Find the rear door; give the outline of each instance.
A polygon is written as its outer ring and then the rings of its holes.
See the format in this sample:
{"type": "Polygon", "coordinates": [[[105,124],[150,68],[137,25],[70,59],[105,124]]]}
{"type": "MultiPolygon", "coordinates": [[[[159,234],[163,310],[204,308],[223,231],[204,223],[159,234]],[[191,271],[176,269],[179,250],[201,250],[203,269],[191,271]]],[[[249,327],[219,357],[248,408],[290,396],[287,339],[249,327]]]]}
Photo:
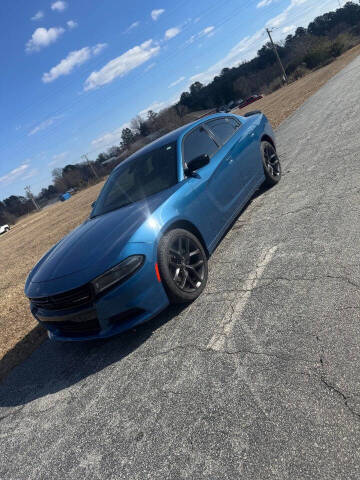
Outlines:
{"type": "Polygon", "coordinates": [[[229,216],[243,203],[247,200],[252,188],[252,183],[258,174],[258,162],[256,157],[257,147],[257,143],[253,134],[253,127],[249,128],[246,122],[243,126],[237,118],[229,117],[224,117],[207,122],[207,126],[222,147],[219,153],[223,155],[223,164],[221,170],[219,167],[219,175],[223,176],[221,183],[226,185],[218,199],[229,216]]]}
{"type": "Polygon", "coordinates": [[[244,177],[238,174],[239,166],[235,160],[230,145],[234,144],[237,131],[241,128],[241,124],[232,122],[229,116],[212,120],[206,123],[206,126],[221,147],[218,156],[218,166],[212,178],[209,183],[209,189],[218,207],[227,217],[231,216],[233,210],[239,193],[244,188],[244,177]]]}

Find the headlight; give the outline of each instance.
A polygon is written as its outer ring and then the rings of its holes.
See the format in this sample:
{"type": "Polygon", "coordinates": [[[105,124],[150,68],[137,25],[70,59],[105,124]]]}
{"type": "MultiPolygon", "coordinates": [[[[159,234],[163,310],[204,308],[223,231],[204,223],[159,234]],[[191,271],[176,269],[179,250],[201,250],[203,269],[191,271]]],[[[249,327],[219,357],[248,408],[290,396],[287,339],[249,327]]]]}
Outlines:
{"type": "Polygon", "coordinates": [[[142,255],[133,255],[130,256],[120,263],[95,279],[91,282],[94,288],[96,295],[100,293],[114,285],[126,279],[137,271],[142,265],[145,257],[142,255]]]}

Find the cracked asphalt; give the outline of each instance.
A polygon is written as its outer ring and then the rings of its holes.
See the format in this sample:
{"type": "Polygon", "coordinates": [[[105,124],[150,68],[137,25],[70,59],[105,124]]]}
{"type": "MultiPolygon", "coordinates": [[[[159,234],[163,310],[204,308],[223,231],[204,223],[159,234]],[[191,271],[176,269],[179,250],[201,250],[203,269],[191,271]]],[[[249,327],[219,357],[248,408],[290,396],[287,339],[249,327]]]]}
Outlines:
{"type": "Polygon", "coordinates": [[[255,197],[227,234],[210,261],[210,274],[207,289],[197,301],[185,309],[171,308],[152,321],[136,330],[106,341],[87,344],[53,344],[47,341],[25,362],[14,370],[0,386],[0,479],[153,479],[265,480],[270,479],[360,479],[360,265],[359,250],[360,228],[360,138],[359,133],[360,61],[359,57],[311,98],[277,130],[278,147],[283,165],[284,177],[278,186],[255,197]]]}

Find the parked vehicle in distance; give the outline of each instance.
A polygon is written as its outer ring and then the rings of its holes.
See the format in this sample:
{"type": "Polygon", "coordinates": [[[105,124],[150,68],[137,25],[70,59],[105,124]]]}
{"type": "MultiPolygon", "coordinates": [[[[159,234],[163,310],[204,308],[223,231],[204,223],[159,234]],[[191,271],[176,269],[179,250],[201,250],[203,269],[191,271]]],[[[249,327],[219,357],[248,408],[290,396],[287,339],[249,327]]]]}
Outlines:
{"type": "Polygon", "coordinates": [[[244,101],[243,99],[239,99],[237,100],[233,100],[228,103],[227,106],[229,109],[230,110],[231,110],[239,106],[244,101]]]}
{"type": "Polygon", "coordinates": [[[243,108],[248,105],[263,98],[263,95],[253,95],[249,97],[241,103],[238,106],[239,109],[243,108]]]}
{"type": "Polygon", "coordinates": [[[1,226],[0,227],[0,234],[2,234],[8,232],[10,230],[10,226],[6,224],[1,226]]]}
{"type": "Polygon", "coordinates": [[[72,195],[71,195],[70,191],[68,191],[64,193],[59,195],[59,199],[62,203],[63,202],[71,198],[72,195]]]}
{"type": "Polygon", "coordinates": [[[25,287],[25,292],[30,301],[31,312],[40,323],[48,329],[50,338],[60,340],[84,340],[107,337],[131,328],[155,316],[170,303],[192,302],[204,290],[208,275],[208,259],[231,223],[261,184],[274,185],[281,179],[281,167],[276,151],[273,131],[264,114],[255,114],[245,117],[228,114],[215,114],[182,127],[156,140],[133,154],[114,169],[102,189],[87,220],[50,249],[30,272],[25,287]]]}
{"type": "Polygon", "coordinates": [[[231,110],[230,109],[227,105],[224,105],[216,108],[216,112],[221,113],[227,113],[231,110]]]}

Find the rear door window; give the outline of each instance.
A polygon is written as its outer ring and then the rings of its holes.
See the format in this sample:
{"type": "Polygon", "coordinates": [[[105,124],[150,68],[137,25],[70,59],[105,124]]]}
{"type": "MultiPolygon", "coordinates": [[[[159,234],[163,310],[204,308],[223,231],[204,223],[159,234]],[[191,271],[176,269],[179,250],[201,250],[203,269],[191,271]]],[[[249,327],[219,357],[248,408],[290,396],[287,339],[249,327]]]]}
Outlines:
{"type": "Polygon", "coordinates": [[[207,127],[212,131],[214,135],[219,141],[221,145],[224,145],[234,134],[238,125],[235,124],[235,120],[228,118],[223,118],[219,119],[213,120],[207,123],[207,127]]]}
{"type": "Polygon", "coordinates": [[[218,149],[218,147],[214,140],[210,137],[207,131],[202,127],[198,127],[186,136],[184,142],[183,147],[184,157],[184,161],[187,162],[201,155],[207,155],[211,158],[215,154],[218,149]]]}

